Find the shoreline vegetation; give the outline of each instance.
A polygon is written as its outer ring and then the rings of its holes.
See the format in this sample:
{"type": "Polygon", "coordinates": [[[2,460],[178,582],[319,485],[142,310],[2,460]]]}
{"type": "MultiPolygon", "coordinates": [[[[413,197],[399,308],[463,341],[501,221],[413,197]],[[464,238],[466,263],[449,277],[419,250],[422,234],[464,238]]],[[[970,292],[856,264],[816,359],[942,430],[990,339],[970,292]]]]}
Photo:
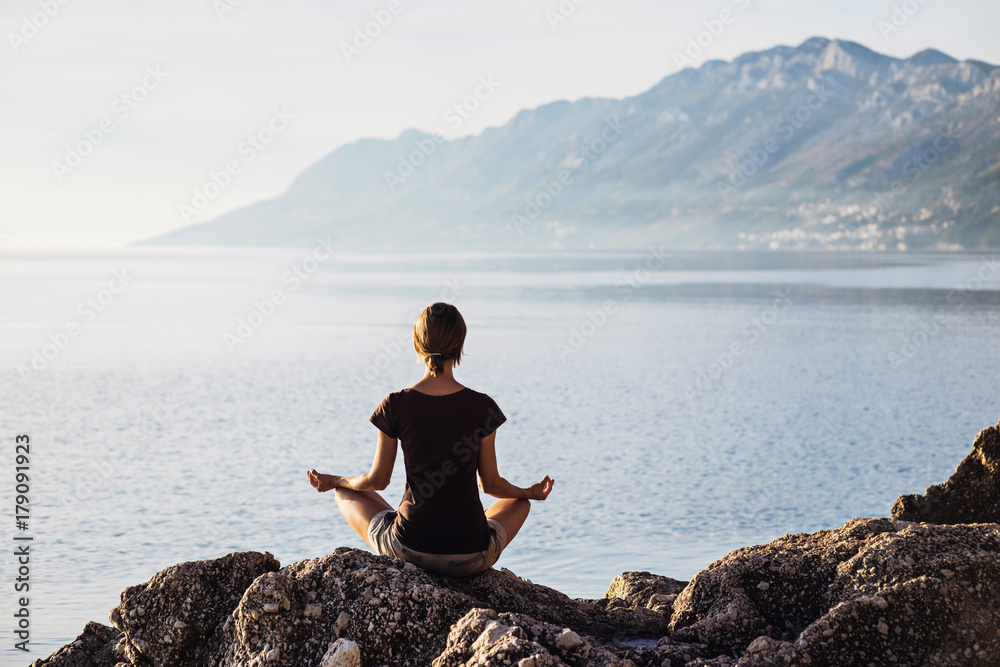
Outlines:
{"type": "Polygon", "coordinates": [[[996,665],[1000,639],[1000,424],[979,432],[972,449],[947,482],[930,487],[924,495],[899,496],[888,518],[856,518],[835,529],[782,537],[770,543],[734,550],[685,582],[646,572],[625,572],[615,578],[601,600],[573,599],[500,568],[466,579],[443,579],[393,559],[342,546],[329,555],[282,566],[269,553],[235,552],[221,558],[181,563],[159,572],[146,583],[127,588],[110,616],[111,626],[90,621],[75,641],[31,667],[252,666],[338,667],[428,665],[439,667],[678,666],[848,665],[996,665]]]}

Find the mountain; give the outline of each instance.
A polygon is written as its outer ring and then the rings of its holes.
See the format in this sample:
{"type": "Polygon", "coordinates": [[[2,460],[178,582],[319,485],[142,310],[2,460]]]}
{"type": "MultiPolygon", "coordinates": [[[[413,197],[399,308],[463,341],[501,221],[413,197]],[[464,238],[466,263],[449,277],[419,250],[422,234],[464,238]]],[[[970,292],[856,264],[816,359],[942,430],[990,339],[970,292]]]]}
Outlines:
{"type": "Polygon", "coordinates": [[[781,46],[676,72],[644,93],[624,99],[585,98],[575,102],[559,101],[518,113],[508,124],[452,141],[410,129],[394,140],[363,139],[343,146],[306,169],[282,195],[145,242],[159,244],[306,245],[327,234],[347,248],[374,250],[395,249],[640,248],[654,242],[681,248],[980,248],[1000,246],[1000,67],[976,61],[958,61],[938,51],[925,50],[907,59],[890,58],[849,41],[811,38],[797,47],[781,46]]]}

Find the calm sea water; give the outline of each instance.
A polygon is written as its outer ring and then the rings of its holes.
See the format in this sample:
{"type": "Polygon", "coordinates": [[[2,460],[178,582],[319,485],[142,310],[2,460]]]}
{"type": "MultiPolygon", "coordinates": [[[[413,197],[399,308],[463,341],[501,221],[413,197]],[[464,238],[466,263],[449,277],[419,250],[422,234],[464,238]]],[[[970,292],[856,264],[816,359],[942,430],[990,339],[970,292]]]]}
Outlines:
{"type": "MultiPolygon", "coordinates": [[[[235,550],[268,550],[284,564],[363,543],[340,518],[331,495],[317,495],[306,482],[305,469],[355,475],[368,469],[377,437],[367,418],[384,394],[414,383],[422,374],[408,339],[420,308],[438,299],[458,304],[471,328],[457,379],[494,397],[509,418],[496,437],[501,473],[522,486],[549,474],[558,480],[549,501],[534,504],[529,521],[498,564],[575,597],[599,597],[616,573],[640,569],[685,579],[735,547],[768,541],[787,533],[834,527],[855,516],[886,516],[895,497],[944,480],[969,449],[976,432],[1000,419],[995,381],[1000,367],[1000,266],[993,255],[715,254],[599,254],[358,256],[303,252],[130,249],[110,252],[4,252],[0,258],[0,434],[4,452],[2,537],[9,546],[15,533],[33,535],[31,570],[32,655],[12,651],[12,595],[3,595],[4,664],[24,664],[73,639],[88,619],[104,622],[122,590],[179,561],[217,557],[235,550]],[[16,532],[13,516],[14,435],[32,435],[30,530],[16,532]]],[[[403,485],[402,459],[385,497],[398,503],[403,485]]],[[[1,565],[7,591],[17,573],[7,546],[1,565]]]]}

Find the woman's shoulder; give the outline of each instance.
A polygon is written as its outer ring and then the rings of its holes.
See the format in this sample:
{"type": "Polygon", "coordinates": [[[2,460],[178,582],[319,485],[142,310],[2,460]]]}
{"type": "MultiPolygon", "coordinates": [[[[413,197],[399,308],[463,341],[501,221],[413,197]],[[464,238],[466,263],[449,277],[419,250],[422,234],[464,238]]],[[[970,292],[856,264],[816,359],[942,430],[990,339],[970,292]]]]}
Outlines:
{"type": "Polygon", "coordinates": [[[376,411],[390,411],[393,406],[400,407],[405,399],[406,389],[391,392],[384,396],[377,406],[376,411]]]}
{"type": "Polygon", "coordinates": [[[490,395],[486,393],[475,390],[467,387],[467,388],[471,395],[475,396],[477,399],[495,403],[494,398],[490,395]]]}
{"type": "Polygon", "coordinates": [[[497,402],[491,395],[468,388],[467,388],[471,401],[475,402],[480,408],[503,423],[507,419],[503,415],[502,411],[497,402]]]}

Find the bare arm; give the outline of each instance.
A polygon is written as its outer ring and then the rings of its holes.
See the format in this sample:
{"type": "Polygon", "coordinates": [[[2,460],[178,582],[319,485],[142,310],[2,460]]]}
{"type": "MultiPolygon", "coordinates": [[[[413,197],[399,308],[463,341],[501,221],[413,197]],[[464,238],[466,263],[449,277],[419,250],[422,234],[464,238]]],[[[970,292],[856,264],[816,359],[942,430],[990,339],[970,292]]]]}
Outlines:
{"type": "Polygon", "coordinates": [[[397,453],[397,440],[380,431],[375,457],[371,468],[369,472],[349,477],[320,473],[313,469],[307,472],[310,483],[318,492],[324,492],[336,488],[350,489],[360,491],[376,491],[383,490],[389,485],[397,453]]]}
{"type": "Polygon", "coordinates": [[[482,438],[480,446],[478,472],[480,488],[487,494],[499,498],[521,498],[539,500],[545,500],[551,491],[554,481],[546,475],[543,480],[526,488],[518,487],[499,475],[495,449],[495,440],[496,430],[490,434],[482,438]]]}

